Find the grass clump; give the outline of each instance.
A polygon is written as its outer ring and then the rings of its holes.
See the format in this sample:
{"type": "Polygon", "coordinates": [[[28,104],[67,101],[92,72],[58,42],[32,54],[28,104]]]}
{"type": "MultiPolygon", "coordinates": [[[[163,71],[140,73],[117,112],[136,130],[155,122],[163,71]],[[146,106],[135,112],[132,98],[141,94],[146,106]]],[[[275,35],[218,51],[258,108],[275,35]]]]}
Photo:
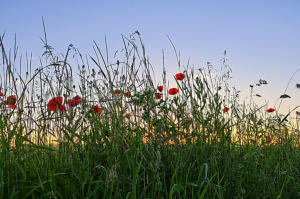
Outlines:
{"type": "MultiPolygon", "coordinates": [[[[94,55],[83,55],[73,45],[69,45],[65,55],[58,55],[48,43],[46,36],[42,39],[46,51],[40,58],[38,67],[33,68],[31,56],[26,54],[26,68],[23,64],[23,56],[18,63],[17,48],[13,50],[13,56],[5,49],[3,35],[0,40],[1,56],[3,68],[0,78],[1,103],[0,108],[0,143],[1,147],[0,164],[0,198],[7,198],[296,198],[300,198],[300,165],[299,132],[288,121],[291,112],[285,115],[278,114],[276,107],[258,106],[252,101],[248,105],[239,103],[239,91],[230,88],[229,82],[231,70],[223,57],[220,69],[215,69],[210,63],[196,70],[188,64],[183,67],[179,54],[172,43],[179,67],[178,74],[174,74],[174,84],[168,82],[164,63],[160,82],[154,82],[154,71],[147,56],[139,32],[136,32],[128,38],[122,35],[123,44],[122,55],[116,53],[110,60],[106,41],[104,46],[105,54],[94,41],[94,55]]],[[[266,80],[260,80],[259,85],[267,84],[266,80]]]]}

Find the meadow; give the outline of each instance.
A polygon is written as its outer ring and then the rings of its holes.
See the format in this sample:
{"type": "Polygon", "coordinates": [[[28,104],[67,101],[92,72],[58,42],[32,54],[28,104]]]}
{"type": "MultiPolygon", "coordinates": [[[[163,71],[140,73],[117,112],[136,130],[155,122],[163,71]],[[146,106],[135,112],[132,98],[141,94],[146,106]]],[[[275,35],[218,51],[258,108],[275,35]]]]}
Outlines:
{"type": "MultiPolygon", "coordinates": [[[[31,54],[19,55],[17,44],[10,48],[5,45],[4,34],[0,38],[1,59],[0,92],[0,198],[200,198],[300,198],[300,132],[291,122],[290,116],[297,108],[285,114],[279,114],[276,107],[271,107],[267,104],[256,105],[254,93],[250,103],[242,102],[239,97],[239,91],[230,86],[231,70],[227,63],[226,51],[217,68],[208,62],[205,66],[196,68],[187,63],[181,63],[180,54],[171,41],[178,64],[178,73],[173,74],[174,85],[168,81],[163,59],[159,76],[155,72],[148,58],[139,31],[127,37],[122,35],[123,48],[110,56],[106,39],[101,48],[95,41],[93,47],[94,55],[84,55],[72,45],[68,46],[65,53],[59,53],[48,43],[46,33],[42,38],[44,52],[34,65],[31,54]]],[[[249,90],[267,84],[267,80],[260,80],[256,85],[250,85],[249,90]]],[[[277,95],[283,104],[288,95],[277,95]]]]}

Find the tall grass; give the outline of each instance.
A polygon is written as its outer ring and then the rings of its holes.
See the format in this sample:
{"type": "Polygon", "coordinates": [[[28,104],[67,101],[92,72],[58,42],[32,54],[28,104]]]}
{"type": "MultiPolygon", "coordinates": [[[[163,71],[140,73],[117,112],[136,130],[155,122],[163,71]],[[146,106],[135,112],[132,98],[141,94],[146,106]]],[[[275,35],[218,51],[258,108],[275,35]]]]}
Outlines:
{"type": "MultiPolygon", "coordinates": [[[[161,78],[156,74],[149,60],[139,32],[135,32],[130,37],[122,36],[123,48],[112,56],[109,55],[106,39],[103,48],[94,42],[94,55],[83,55],[72,45],[68,46],[66,53],[60,55],[49,45],[46,33],[42,39],[45,51],[39,59],[39,65],[33,65],[32,55],[19,56],[17,45],[10,51],[4,44],[4,35],[0,40],[2,70],[0,78],[1,103],[0,108],[0,143],[1,147],[0,164],[0,198],[300,198],[300,167],[299,132],[287,121],[291,114],[281,115],[277,112],[267,112],[267,105],[259,106],[252,101],[248,104],[239,102],[239,92],[230,87],[231,70],[226,61],[226,52],[219,68],[213,67],[211,63],[198,69],[181,63],[180,55],[172,43],[178,64],[178,71],[185,75],[184,79],[169,83],[163,60],[161,78]],[[47,105],[51,99],[56,97],[62,97],[66,110],[48,111],[47,105]],[[16,108],[10,108],[7,96],[16,95],[16,108]],[[67,100],[80,96],[80,103],[75,106],[69,106],[67,100]],[[175,87],[180,91],[173,96],[167,92],[171,87],[175,87]],[[158,84],[164,87],[162,93],[157,90],[158,84]],[[162,99],[155,99],[157,93],[161,93],[162,99]],[[154,76],[161,80],[155,83],[154,76]],[[101,114],[94,106],[101,108],[101,114]],[[128,91],[128,96],[123,94],[128,91]]],[[[59,108],[56,103],[54,109],[59,108]]],[[[262,80],[261,84],[267,83],[262,80]]]]}

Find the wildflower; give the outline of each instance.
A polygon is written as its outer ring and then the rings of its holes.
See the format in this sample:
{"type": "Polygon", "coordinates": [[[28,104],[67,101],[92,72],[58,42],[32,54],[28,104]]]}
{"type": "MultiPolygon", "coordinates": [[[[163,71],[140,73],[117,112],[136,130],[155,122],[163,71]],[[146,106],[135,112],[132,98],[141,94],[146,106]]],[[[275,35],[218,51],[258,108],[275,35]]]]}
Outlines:
{"type": "Polygon", "coordinates": [[[77,95],[72,99],[77,100],[79,100],[80,102],[81,98],[81,97],[77,95]]]}
{"type": "Polygon", "coordinates": [[[160,99],[162,97],[161,94],[162,93],[155,93],[155,99],[160,99]]]}
{"type": "Polygon", "coordinates": [[[163,86],[158,86],[157,88],[161,93],[163,90],[163,86]]]}
{"type": "Polygon", "coordinates": [[[77,105],[81,102],[81,99],[78,95],[74,97],[75,98],[69,99],[67,101],[68,105],[71,107],[73,107],[77,105]]]}
{"type": "Polygon", "coordinates": [[[3,96],[4,95],[1,91],[0,94],[0,96],[3,96]]]}
{"type": "Polygon", "coordinates": [[[226,113],[229,109],[226,105],[223,110],[222,108],[223,113],[226,113]]]}
{"type": "Polygon", "coordinates": [[[58,105],[58,110],[61,111],[66,111],[66,107],[63,105],[58,105]]]}
{"type": "Polygon", "coordinates": [[[182,73],[178,73],[177,75],[176,73],[176,80],[183,80],[185,77],[186,76],[182,73]]]}
{"type": "Polygon", "coordinates": [[[176,88],[170,88],[172,89],[168,89],[170,90],[168,91],[170,95],[174,95],[178,93],[178,89],[176,88]]]}
{"type": "Polygon", "coordinates": [[[95,105],[94,107],[93,105],[93,109],[97,114],[101,115],[102,113],[102,111],[99,107],[99,105],[95,105]]]}
{"type": "Polygon", "coordinates": [[[125,118],[130,119],[131,115],[131,113],[126,113],[125,116],[125,118]]]}
{"type": "Polygon", "coordinates": [[[274,112],[276,110],[272,108],[270,108],[266,110],[268,111],[266,112],[274,112]]]}
{"type": "Polygon", "coordinates": [[[55,111],[56,110],[56,106],[54,105],[48,106],[47,104],[47,111],[50,112],[55,111]]]}
{"type": "Polygon", "coordinates": [[[54,97],[56,98],[52,98],[48,103],[47,106],[47,110],[48,112],[55,111],[57,109],[61,111],[64,111],[66,109],[65,106],[62,105],[63,99],[62,97],[54,97]]]}
{"type": "Polygon", "coordinates": [[[127,97],[131,96],[129,95],[131,94],[127,91],[123,94],[127,97]]]}
{"type": "Polygon", "coordinates": [[[114,91],[114,95],[120,94],[122,92],[118,89],[115,89],[114,91]]]}
{"type": "Polygon", "coordinates": [[[266,136],[266,140],[269,144],[272,140],[270,136],[266,136]]]}
{"type": "Polygon", "coordinates": [[[8,96],[6,101],[3,102],[10,107],[12,109],[16,108],[16,104],[15,106],[16,102],[16,96],[14,95],[10,95],[12,96],[8,96]]]}

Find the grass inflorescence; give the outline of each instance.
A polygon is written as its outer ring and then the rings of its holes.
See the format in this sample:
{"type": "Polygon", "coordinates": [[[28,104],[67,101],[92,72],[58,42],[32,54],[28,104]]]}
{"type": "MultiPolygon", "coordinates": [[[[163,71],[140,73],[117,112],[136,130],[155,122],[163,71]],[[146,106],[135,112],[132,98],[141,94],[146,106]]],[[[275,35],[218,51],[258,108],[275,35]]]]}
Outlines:
{"type": "MultiPolygon", "coordinates": [[[[38,66],[33,66],[32,55],[18,56],[16,44],[13,51],[6,51],[3,35],[0,40],[2,70],[0,78],[0,151],[0,198],[296,198],[300,198],[300,163],[299,132],[288,120],[291,114],[280,115],[275,107],[270,107],[266,104],[259,106],[255,104],[253,98],[249,104],[239,102],[239,91],[230,87],[231,70],[223,57],[220,69],[215,69],[209,61],[206,66],[195,69],[188,64],[183,65],[172,42],[179,67],[177,74],[172,75],[174,83],[167,81],[167,73],[163,62],[161,77],[155,76],[139,32],[135,32],[128,38],[122,35],[123,49],[110,58],[106,41],[103,50],[95,41],[93,47],[94,55],[83,55],[73,45],[69,45],[65,54],[59,54],[49,45],[46,35],[42,39],[45,51],[39,59],[38,66]],[[160,78],[160,82],[154,82],[154,77],[160,78]]],[[[259,80],[259,86],[268,83],[264,80],[259,80]]]]}

